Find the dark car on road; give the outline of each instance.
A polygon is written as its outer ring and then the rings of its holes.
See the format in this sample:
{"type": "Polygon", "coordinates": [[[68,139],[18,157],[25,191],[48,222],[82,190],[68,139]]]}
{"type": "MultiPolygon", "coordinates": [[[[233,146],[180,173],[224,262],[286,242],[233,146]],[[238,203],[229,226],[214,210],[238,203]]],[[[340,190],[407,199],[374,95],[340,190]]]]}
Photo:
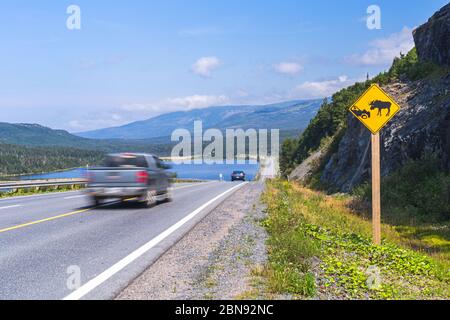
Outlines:
{"type": "Polygon", "coordinates": [[[131,198],[137,199],[148,207],[151,207],[159,201],[171,201],[171,176],[167,170],[171,167],[155,156],[148,154],[123,153],[121,154],[113,154],[107,155],[102,167],[92,168],[88,171],[88,180],[86,192],[90,197],[93,204],[98,205],[102,200],[109,199],[114,199],[127,200],[131,198]]]}
{"type": "Polygon", "coordinates": [[[233,171],[232,175],[231,176],[231,180],[234,181],[246,181],[246,175],[244,171],[233,171]]]}

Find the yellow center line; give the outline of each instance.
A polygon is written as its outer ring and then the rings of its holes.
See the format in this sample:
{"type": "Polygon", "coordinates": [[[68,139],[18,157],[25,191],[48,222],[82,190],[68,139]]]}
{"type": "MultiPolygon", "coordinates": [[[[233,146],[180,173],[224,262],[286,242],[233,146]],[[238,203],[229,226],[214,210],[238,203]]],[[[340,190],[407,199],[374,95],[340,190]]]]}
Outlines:
{"type": "Polygon", "coordinates": [[[11,227],[6,228],[4,229],[0,229],[0,233],[3,233],[9,231],[15,230],[34,225],[54,220],[82,213],[92,210],[94,208],[87,208],[89,209],[85,209],[71,212],[64,214],[59,215],[43,219],[22,224],[11,227]]]}
{"type": "MultiPolygon", "coordinates": [[[[47,222],[74,215],[86,212],[99,207],[110,205],[115,203],[117,202],[112,202],[104,204],[98,206],[80,210],[75,211],[59,215],[43,219],[26,223],[6,228],[2,229],[0,229],[0,234],[6,232],[15,230],[42,223],[47,222]]],[[[175,190],[190,187],[191,185],[187,186],[184,186],[176,188],[174,188],[175,190]]],[[[138,199],[136,198],[128,198],[130,199],[125,199],[125,201],[132,201],[138,199]]],[[[192,186],[196,186],[195,184],[192,186]]]]}

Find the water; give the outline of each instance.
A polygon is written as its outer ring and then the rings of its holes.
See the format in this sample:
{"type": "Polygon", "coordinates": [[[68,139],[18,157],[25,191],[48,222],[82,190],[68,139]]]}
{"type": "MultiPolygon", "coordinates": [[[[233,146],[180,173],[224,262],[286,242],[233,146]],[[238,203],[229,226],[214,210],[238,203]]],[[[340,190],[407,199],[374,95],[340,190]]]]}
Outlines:
{"type": "Polygon", "coordinates": [[[248,164],[240,165],[235,164],[231,165],[221,164],[208,165],[204,164],[200,165],[194,165],[183,164],[179,165],[173,165],[173,167],[170,171],[177,173],[178,178],[190,179],[218,180],[221,173],[224,180],[231,181],[231,173],[236,170],[240,171],[244,171],[246,174],[247,180],[253,180],[259,169],[259,165],[248,164]]]}
{"type": "MultiPolygon", "coordinates": [[[[195,165],[188,164],[174,165],[169,171],[176,173],[178,178],[183,179],[195,179],[214,180],[218,180],[221,173],[224,179],[228,181],[231,179],[230,174],[236,170],[241,170],[245,172],[248,180],[253,180],[259,169],[259,164],[247,164],[249,163],[241,165],[235,164],[231,165],[223,164],[205,165],[207,164],[195,165]]],[[[65,171],[31,175],[25,176],[21,176],[20,180],[56,179],[83,178],[86,169],[82,168],[65,171]]]]}
{"type": "Polygon", "coordinates": [[[71,179],[84,178],[85,176],[86,169],[82,168],[77,168],[79,169],[65,170],[67,171],[54,172],[39,174],[23,176],[20,177],[20,180],[38,180],[43,179],[41,180],[52,179],[71,179]]]}

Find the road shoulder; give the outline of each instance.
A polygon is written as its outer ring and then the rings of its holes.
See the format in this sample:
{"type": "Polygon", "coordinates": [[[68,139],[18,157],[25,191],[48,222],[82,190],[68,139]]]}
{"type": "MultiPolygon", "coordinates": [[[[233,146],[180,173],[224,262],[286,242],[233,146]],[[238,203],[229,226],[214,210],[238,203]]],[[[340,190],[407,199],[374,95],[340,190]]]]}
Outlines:
{"type": "Polygon", "coordinates": [[[137,278],[115,298],[121,300],[142,300],[165,299],[181,300],[204,299],[255,299],[262,298],[259,293],[263,283],[253,274],[265,264],[267,259],[265,246],[266,234],[259,222],[265,217],[264,209],[260,201],[260,196],[264,188],[263,183],[250,183],[234,194],[216,208],[186,235],[137,278]]]}

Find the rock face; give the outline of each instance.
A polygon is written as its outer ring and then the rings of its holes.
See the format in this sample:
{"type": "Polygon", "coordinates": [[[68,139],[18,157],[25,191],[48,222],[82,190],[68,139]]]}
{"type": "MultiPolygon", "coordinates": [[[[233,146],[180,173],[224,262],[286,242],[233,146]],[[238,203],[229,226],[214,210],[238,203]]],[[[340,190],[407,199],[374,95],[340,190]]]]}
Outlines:
{"type": "Polygon", "coordinates": [[[298,166],[295,168],[289,176],[289,180],[299,181],[301,182],[305,181],[309,177],[311,173],[314,168],[315,163],[319,161],[323,154],[322,155],[322,150],[318,150],[312,154],[306,159],[298,166]]]}
{"type": "MultiPolygon", "coordinates": [[[[428,22],[414,31],[414,38],[420,61],[431,61],[442,66],[442,70],[448,70],[441,73],[439,78],[432,78],[410,82],[403,81],[387,85],[382,88],[400,104],[401,110],[395,117],[381,132],[381,172],[384,176],[399,168],[408,161],[420,159],[422,156],[432,154],[439,158],[443,170],[450,171],[450,74],[446,65],[450,65],[450,3],[430,18],[428,22]]],[[[333,189],[346,192],[370,177],[371,167],[370,132],[354,117],[349,114],[348,127],[338,147],[338,151],[331,156],[324,169],[321,180],[333,189]]]]}
{"type": "MultiPolygon", "coordinates": [[[[439,79],[427,80],[406,83],[398,82],[382,88],[397,101],[402,108],[392,121],[382,130],[381,137],[382,141],[381,156],[382,165],[381,174],[385,175],[399,168],[409,160],[415,160],[427,154],[433,154],[438,156],[444,170],[450,170],[450,73],[439,79]]],[[[340,191],[347,192],[360,183],[370,177],[371,160],[370,143],[370,132],[354,117],[350,115],[347,130],[340,143],[338,150],[330,159],[326,166],[322,176],[322,181],[340,191]]]]}
{"type": "Polygon", "coordinates": [[[416,29],[413,33],[419,58],[424,61],[431,61],[439,65],[450,65],[450,2],[430,18],[428,22],[416,29]]]}

